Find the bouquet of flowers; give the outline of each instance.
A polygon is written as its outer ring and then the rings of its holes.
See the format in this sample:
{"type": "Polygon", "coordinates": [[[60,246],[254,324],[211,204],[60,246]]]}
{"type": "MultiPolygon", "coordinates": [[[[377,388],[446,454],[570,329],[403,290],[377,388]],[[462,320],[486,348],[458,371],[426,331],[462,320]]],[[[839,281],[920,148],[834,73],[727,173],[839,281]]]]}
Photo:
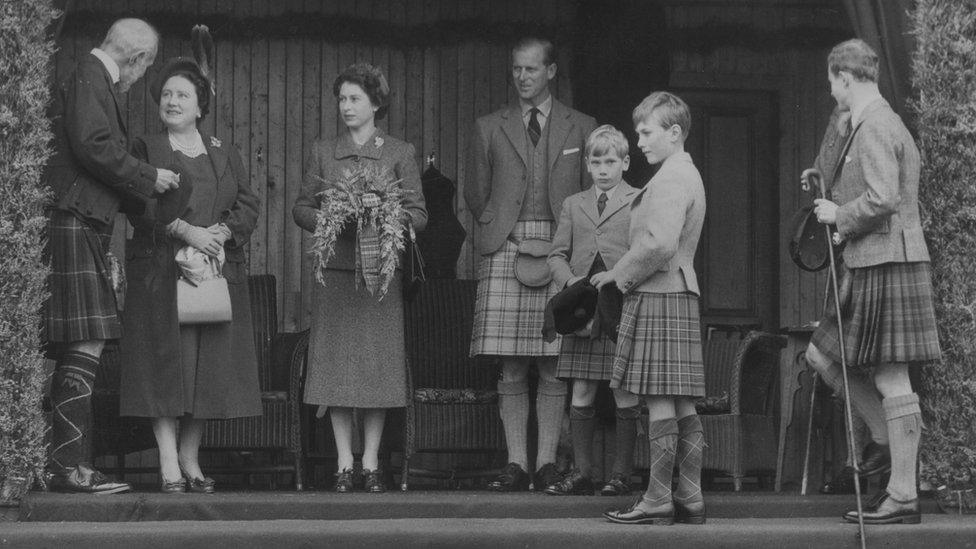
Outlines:
{"type": "Polygon", "coordinates": [[[311,254],[315,257],[314,273],[317,281],[324,285],[324,272],[335,251],[335,245],[339,234],[347,223],[357,222],[356,263],[356,280],[358,289],[361,277],[371,295],[379,295],[378,299],[382,300],[394,275],[399,255],[405,249],[404,222],[407,215],[402,206],[402,199],[409,190],[402,189],[402,180],[396,178],[389,169],[372,163],[353,170],[345,170],[340,178],[319,194],[321,202],[316,218],[316,229],[312,236],[311,254]]]}

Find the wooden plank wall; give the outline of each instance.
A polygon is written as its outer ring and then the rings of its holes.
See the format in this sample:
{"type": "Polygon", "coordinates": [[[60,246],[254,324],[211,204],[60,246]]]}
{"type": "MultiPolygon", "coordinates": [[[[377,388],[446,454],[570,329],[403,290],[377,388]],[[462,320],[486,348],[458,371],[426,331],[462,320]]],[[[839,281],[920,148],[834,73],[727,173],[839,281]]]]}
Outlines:
{"type": "MultiPolygon", "coordinates": [[[[818,319],[821,313],[826,275],[803,272],[791,262],[787,250],[792,214],[802,205],[809,203],[810,198],[801,194],[799,187],[799,173],[813,163],[833,104],[826,81],[826,59],[830,47],[815,49],[785,49],[756,51],[741,47],[725,46],[707,54],[676,51],[671,56],[671,74],[705,75],[718,88],[767,90],[776,93],[781,107],[778,114],[780,134],[779,150],[779,248],[774,256],[778,256],[779,290],[779,325],[785,327],[799,326],[818,319]]],[[[745,0],[724,3],[705,0],[668,0],[666,11],[669,29],[693,28],[717,21],[728,25],[758,28],[771,32],[802,27],[825,28],[846,28],[849,24],[841,4],[814,0],[771,1],[767,0],[745,0]]]]}
{"type": "MultiPolygon", "coordinates": [[[[391,85],[391,109],[381,128],[416,145],[418,163],[431,152],[436,154],[438,169],[461,186],[467,138],[474,119],[508,103],[515,96],[509,84],[509,45],[475,40],[434,47],[395,47],[312,38],[244,38],[220,35],[215,28],[217,98],[201,128],[240,150],[254,189],[262,199],[263,213],[250,245],[251,273],[272,273],[278,278],[279,318],[284,331],[308,327],[312,278],[305,233],[292,222],[291,207],[299,191],[305,157],[315,138],[335,135],[342,123],[337,118],[331,83],[340,70],[351,63],[362,60],[382,67],[391,85]]],[[[187,16],[185,36],[163,35],[158,61],[176,55],[190,55],[189,30],[199,17],[217,13],[264,17],[293,12],[342,15],[409,25],[485,18],[493,22],[538,23],[549,26],[573,24],[572,2],[549,0],[528,3],[517,0],[464,1],[418,0],[279,0],[110,0],[77,0],[74,10],[106,10],[121,14],[158,12],[162,8],[187,16]]],[[[147,78],[137,83],[129,93],[127,113],[131,136],[162,130],[156,106],[147,93],[147,78]]],[[[63,35],[57,57],[58,72],[66,71],[76,57],[97,45],[103,35],[63,35]]],[[[570,72],[571,50],[561,48],[555,95],[571,105],[570,72]]],[[[474,260],[469,238],[459,264],[459,277],[473,278],[474,260]]],[[[473,222],[458,188],[457,211],[470,236],[473,222]]]]}
{"type": "MultiPolygon", "coordinates": [[[[334,135],[340,128],[331,87],[338,70],[355,61],[370,61],[386,70],[393,91],[388,119],[379,123],[385,130],[416,145],[418,162],[434,151],[440,171],[458,183],[457,212],[470,237],[473,222],[461,197],[467,138],[474,118],[506,105],[514,96],[508,81],[509,54],[507,45],[472,40],[436,47],[395,47],[312,38],[259,37],[255,39],[221,35],[215,28],[217,98],[202,128],[239,149],[264,209],[250,247],[251,272],[275,274],[279,282],[279,317],[282,330],[307,328],[310,313],[311,263],[305,251],[308,237],[292,222],[290,210],[299,189],[305,156],[316,137],[334,135]]],[[[785,253],[790,215],[803,200],[794,184],[800,170],[812,162],[831,106],[822,73],[827,50],[792,49],[760,51],[726,46],[706,55],[679,51],[671,52],[671,73],[704,74],[740,82],[788,82],[780,93],[780,243],[778,268],[780,283],[780,325],[793,327],[815,319],[819,313],[824,277],[798,272],[785,253]]],[[[564,27],[575,24],[574,2],[567,0],[522,1],[518,0],[360,0],[352,3],[339,0],[77,0],[75,10],[110,10],[114,13],[144,13],[164,8],[185,15],[187,32],[182,36],[164,35],[159,59],[189,54],[189,28],[199,17],[214,13],[266,17],[292,12],[343,15],[409,25],[483,17],[495,22],[533,22],[564,27]]],[[[771,30],[847,24],[840,7],[825,0],[741,0],[729,3],[706,0],[666,0],[666,16],[670,28],[692,28],[716,21],[771,30]]],[[[149,98],[144,78],[129,93],[127,113],[131,135],[160,131],[156,104],[149,98]]],[[[57,58],[58,72],[66,70],[76,57],[96,45],[103,36],[70,33],[62,37],[57,58]]],[[[555,95],[571,105],[571,44],[561,44],[555,95]]],[[[459,264],[459,277],[472,278],[476,262],[468,239],[459,264]]]]}

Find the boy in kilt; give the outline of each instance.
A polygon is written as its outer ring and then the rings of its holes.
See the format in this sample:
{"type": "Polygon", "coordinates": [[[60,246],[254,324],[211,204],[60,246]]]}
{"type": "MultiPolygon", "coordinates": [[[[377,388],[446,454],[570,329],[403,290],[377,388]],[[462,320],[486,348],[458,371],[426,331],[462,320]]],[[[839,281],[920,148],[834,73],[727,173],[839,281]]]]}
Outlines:
{"type": "Polygon", "coordinates": [[[101,46],[82,57],[56,88],[51,109],[55,151],[45,170],[44,179],[53,199],[48,209],[48,236],[45,252],[52,268],[48,280],[50,295],[43,309],[43,336],[49,357],[57,360],[50,390],[53,413],[50,458],[51,488],[61,491],[93,493],[112,493],[130,490],[129,484],[112,481],[93,468],[90,435],[92,424],[91,396],[97,367],[106,341],[120,338],[121,332],[113,274],[118,268],[108,254],[115,216],[121,210],[138,211],[151,196],[178,187],[178,175],[168,170],[156,168],[130,155],[123,114],[117,100],[153,63],[158,47],[158,34],[147,22],[137,19],[120,19],[113,24],[101,46]]]}
{"type": "Polygon", "coordinates": [[[684,145],[690,126],[690,112],[685,102],[669,92],[653,92],[634,109],[633,116],[639,146],[650,164],[661,164],[659,170],[633,199],[630,214],[629,249],[611,270],[594,274],[590,280],[597,288],[613,283],[625,294],[610,387],[642,397],[649,413],[650,468],[648,488],[628,507],[603,513],[610,522],[626,524],[672,524],[676,521],[697,524],[705,522],[705,510],[700,481],[704,435],[693,400],[705,394],[698,298],[700,294],[693,263],[705,215],[705,194],[702,179],[684,145]],[[677,461],[679,476],[677,488],[672,494],[672,476],[677,461]]]}
{"type": "MultiPolygon", "coordinates": [[[[848,40],[836,46],[829,55],[827,75],[832,95],[840,109],[850,111],[850,128],[846,150],[833,173],[826,174],[833,199],[815,199],[815,211],[819,222],[836,226],[835,240],[847,243],[842,255],[846,267],[841,284],[840,301],[852,410],[865,420],[877,448],[886,439],[889,445],[891,475],[886,488],[869,502],[863,513],[865,524],[919,523],[916,462],[922,424],[918,397],[911,387],[908,368],[941,358],[935,318],[928,252],[920,223],[918,201],[920,156],[910,132],[878,91],[878,56],[863,40],[848,40]]],[[[835,391],[843,391],[837,320],[831,307],[813,334],[805,359],[835,391]]],[[[869,468],[886,467],[885,458],[872,459],[864,464],[869,468]]],[[[858,522],[857,511],[846,512],[845,520],[858,522]]],[[[800,178],[806,186],[809,170],[800,178]]]]}
{"type": "MultiPolygon", "coordinates": [[[[586,166],[594,184],[592,188],[573,195],[564,201],[548,262],[556,288],[565,288],[598,272],[613,268],[627,250],[630,219],[630,202],[637,190],[622,182],[623,172],[629,168],[628,143],[625,136],[611,125],[602,125],[592,132],[587,139],[585,149],[586,166]]],[[[585,328],[578,334],[563,336],[556,371],[558,379],[572,379],[572,403],[569,411],[575,468],[561,480],[545,489],[549,495],[593,495],[594,487],[591,477],[591,459],[596,419],[593,405],[600,382],[611,378],[615,345],[605,333],[594,340],[585,328]]],[[[631,393],[617,389],[614,393],[616,404],[616,453],[611,475],[601,491],[601,495],[623,495],[630,492],[629,483],[640,410],[638,397],[631,393]]]]}
{"type": "Polygon", "coordinates": [[[499,411],[505,433],[509,463],[488,488],[498,491],[528,490],[530,484],[527,436],[529,409],[528,370],[535,363],[539,374],[536,408],[538,439],[533,483],[539,490],[559,480],[555,460],[567,393],[566,383],[555,378],[555,358],[558,354],[558,343],[545,343],[542,334],[544,311],[548,300],[555,292],[555,286],[545,282],[549,275],[545,257],[552,239],[553,226],[565,198],[590,186],[582,162],[585,137],[597,126],[594,119],[562,104],[551,95],[548,85],[556,75],[556,53],[552,42],[537,38],[523,38],[512,49],[512,83],[519,101],[476,120],[469,146],[469,159],[463,195],[476,221],[474,245],[480,258],[470,356],[492,356],[501,358],[502,370],[498,383],[499,411]],[[518,257],[534,265],[543,280],[528,281],[516,277],[515,269],[518,257]],[[534,258],[524,252],[534,249],[534,258]]]}

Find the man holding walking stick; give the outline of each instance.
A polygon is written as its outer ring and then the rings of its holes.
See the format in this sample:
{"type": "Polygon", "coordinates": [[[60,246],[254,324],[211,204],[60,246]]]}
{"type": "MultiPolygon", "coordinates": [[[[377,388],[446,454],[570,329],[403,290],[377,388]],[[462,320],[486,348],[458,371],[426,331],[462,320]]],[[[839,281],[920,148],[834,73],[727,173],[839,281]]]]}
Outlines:
{"type": "MultiPolygon", "coordinates": [[[[918,398],[911,386],[907,369],[942,357],[936,327],[928,252],[919,221],[918,192],[920,157],[910,132],[878,91],[878,55],[862,40],[849,40],[834,47],[827,60],[831,93],[839,108],[850,112],[850,130],[836,166],[825,166],[832,199],[816,199],[815,213],[820,224],[836,225],[835,241],[845,241],[843,274],[839,292],[839,308],[829,307],[806,351],[806,360],[832,388],[843,393],[844,383],[841,365],[841,346],[845,351],[849,369],[848,390],[851,409],[867,423],[874,441],[888,441],[892,472],[887,487],[865,507],[861,518],[856,510],[847,512],[843,518],[853,523],[862,518],[865,524],[916,523],[920,521],[917,493],[917,455],[922,424],[918,398]]],[[[813,170],[806,170],[801,179],[808,187],[813,170]]]]}

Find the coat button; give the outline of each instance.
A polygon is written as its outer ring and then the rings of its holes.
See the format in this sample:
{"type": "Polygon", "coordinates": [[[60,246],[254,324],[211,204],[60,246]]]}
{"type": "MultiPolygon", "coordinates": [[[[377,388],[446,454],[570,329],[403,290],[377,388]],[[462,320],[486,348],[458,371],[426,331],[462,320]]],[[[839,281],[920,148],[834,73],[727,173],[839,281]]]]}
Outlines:
{"type": "Polygon", "coordinates": [[[601,235],[602,233],[603,232],[599,229],[598,228],[595,232],[596,235],[601,235]]]}

